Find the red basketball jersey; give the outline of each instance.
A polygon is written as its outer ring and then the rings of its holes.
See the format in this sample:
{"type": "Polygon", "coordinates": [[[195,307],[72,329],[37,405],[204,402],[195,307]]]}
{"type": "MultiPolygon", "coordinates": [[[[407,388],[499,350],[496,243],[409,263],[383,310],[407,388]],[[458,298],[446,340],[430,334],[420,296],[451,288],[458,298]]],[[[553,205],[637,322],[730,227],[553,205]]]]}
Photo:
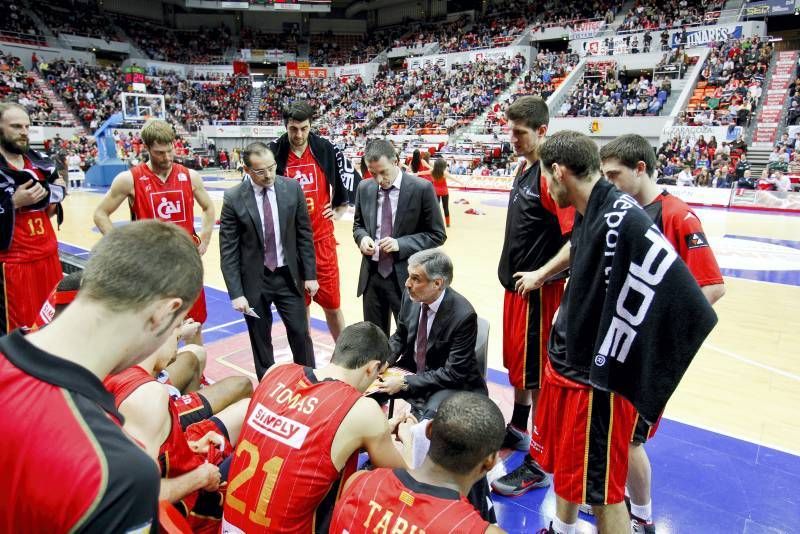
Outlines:
{"type": "Polygon", "coordinates": [[[289,152],[285,173],[287,177],[299,182],[305,195],[308,210],[312,225],[314,240],[318,241],[334,234],[333,222],[323,217],[322,212],[325,205],[331,202],[330,189],[327,179],[308,146],[301,157],[297,157],[293,151],[289,152]]]}
{"type": "Polygon", "coordinates": [[[182,165],[174,164],[166,181],[162,181],[149,167],[145,162],[131,169],[134,185],[134,199],[131,204],[132,218],[136,220],[149,219],[157,219],[162,221],[176,224],[186,230],[191,236],[195,236],[194,221],[194,198],[189,170],[182,165]]]}
{"type": "Polygon", "coordinates": [[[247,532],[313,533],[317,509],[340,475],[330,456],[332,442],[341,423],[352,407],[361,397],[361,393],[346,383],[334,380],[318,381],[310,368],[289,364],[279,367],[265,376],[253,395],[230,470],[223,520],[222,532],[234,533],[247,532]]]}
{"type": "MultiPolygon", "coordinates": [[[[6,251],[0,251],[0,262],[21,263],[38,260],[58,253],[58,245],[55,232],[45,209],[33,209],[21,208],[16,211],[11,245],[6,251]]],[[[31,174],[31,179],[42,181],[46,179],[45,175],[33,166],[28,158],[23,155],[25,164],[24,169],[31,174]]]]}
{"type": "MultiPolygon", "coordinates": [[[[159,462],[162,478],[174,478],[193,470],[204,462],[204,458],[200,455],[194,453],[189,447],[181,426],[177,411],[171,401],[166,404],[170,413],[171,423],[170,433],[159,449],[159,462]]],[[[143,385],[149,382],[158,382],[146,370],[139,366],[135,366],[115,375],[111,375],[104,380],[105,387],[114,395],[115,403],[118,408],[130,394],[143,385]]],[[[193,508],[198,496],[198,492],[194,492],[184,497],[180,502],[184,508],[185,516],[193,508]]]]}
{"type": "Polygon", "coordinates": [[[700,220],[691,208],[682,200],[664,191],[650,204],[644,208],[679,254],[700,286],[714,285],[725,283],[714,254],[706,237],[700,220]]]}
{"type": "Polygon", "coordinates": [[[330,530],[331,534],[355,534],[381,532],[399,532],[419,534],[429,533],[446,534],[483,534],[489,525],[468,501],[455,490],[418,482],[406,470],[381,468],[362,474],[346,489],[336,506],[330,530]]]}

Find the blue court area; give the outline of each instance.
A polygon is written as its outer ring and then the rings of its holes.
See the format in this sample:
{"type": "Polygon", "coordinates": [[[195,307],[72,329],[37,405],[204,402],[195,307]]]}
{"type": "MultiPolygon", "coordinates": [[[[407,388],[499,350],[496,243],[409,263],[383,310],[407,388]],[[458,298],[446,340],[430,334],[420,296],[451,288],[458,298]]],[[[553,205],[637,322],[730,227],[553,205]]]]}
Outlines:
{"type": "MultiPolygon", "coordinates": [[[[658,534],[684,533],[755,534],[800,533],[800,457],[770,448],[664,418],[655,438],[646,445],[653,469],[653,508],[658,534]]],[[[516,498],[493,496],[500,526],[512,533],[531,533],[542,527],[555,508],[554,495],[544,488],[516,498]]],[[[210,287],[205,287],[209,318],[204,328],[204,338],[207,344],[224,345],[226,340],[247,332],[242,315],[233,311],[226,293],[210,287]]],[[[508,417],[512,408],[507,399],[512,396],[505,371],[490,369],[487,376],[494,397],[508,417]]],[[[524,453],[516,451],[504,460],[506,470],[510,471],[521,463],[524,453]]],[[[592,516],[580,515],[580,533],[595,532],[592,516]]],[[[60,242],[60,250],[83,257],[89,256],[87,250],[60,242]]],[[[328,333],[325,321],[312,318],[312,330],[328,333]]],[[[798,242],[779,242],[782,247],[800,248],[798,242]]],[[[273,313],[274,323],[281,323],[277,313],[273,313]]]]}

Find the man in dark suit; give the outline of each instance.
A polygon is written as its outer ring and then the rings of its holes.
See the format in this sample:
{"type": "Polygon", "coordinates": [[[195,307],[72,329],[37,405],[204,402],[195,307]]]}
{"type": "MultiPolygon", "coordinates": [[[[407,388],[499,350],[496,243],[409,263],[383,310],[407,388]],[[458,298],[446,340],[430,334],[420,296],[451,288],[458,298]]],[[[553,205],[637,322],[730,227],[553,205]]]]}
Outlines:
{"type": "Polygon", "coordinates": [[[264,143],[256,142],[247,146],[242,154],[245,172],[248,176],[243,182],[225,191],[220,223],[220,251],[222,272],[234,309],[244,314],[253,350],[256,372],[259,380],[274,362],[271,334],[272,319],[271,304],[275,303],[278,312],[285,326],[294,362],[314,367],[314,356],[305,313],[304,290],[313,296],[318,289],[312,230],[303,192],[299,184],[295,181],[276,175],[275,157],[264,143]]]}
{"type": "MultiPolygon", "coordinates": [[[[412,414],[420,420],[433,418],[442,402],[458,391],[470,391],[488,395],[488,390],[477,361],[475,349],[477,333],[477,315],[469,301],[450,287],[453,276],[453,266],[449,257],[439,249],[430,249],[415,253],[408,260],[407,268],[408,274],[396,331],[390,339],[390,347],[399,367],[415,373],[402,377],[389,377],[384,380],[375,397],[380,403],[387,395],[406,399],[411,404],[412,414]]],[[[489,487],[485,476],[473,486],[467,497],[485,520],[495,524],[496,518],[490,499],[489,487]]]]}
{"type": "Polygon", "coordinates": [[[445,228],[432,183],[401,171],[397,164],[397,155],[391,143],[384,140],[375,140],[367,145],[364,157],[367,166],[374,179],[361,182],[357,190],[353,232],[355,241],[363,255],[358,284],[357,295],[363,297],[364,319],[377,325],[389,335],[390,311],[394,317],[396,323],[401,303],[402,289],[408,275],[408,258],[416,252],[441,245],[446,239],[445,228]]]}
{"type": "Polygon", "coordinates": [[[391,349],[397,360],[396,366],[417,373],[408,376],[387,378],[379,389],[383,394],[405,398],[411,405],[413,414],[419,418],[431,418],[443,400],[457,391],[466,390],[489,394],[476,358],[477,314],[467,299],[450,287],[453,274],[452,262],[445,253],[435,248],[415,253],[408,259],[408,274],[396,331],[390,340],[391,349]]]}

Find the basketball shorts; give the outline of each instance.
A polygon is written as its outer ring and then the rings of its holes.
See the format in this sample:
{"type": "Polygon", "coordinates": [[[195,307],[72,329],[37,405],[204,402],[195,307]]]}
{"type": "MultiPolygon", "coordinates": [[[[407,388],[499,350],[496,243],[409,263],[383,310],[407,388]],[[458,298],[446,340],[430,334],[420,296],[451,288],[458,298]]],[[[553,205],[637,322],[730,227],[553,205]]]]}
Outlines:
{"type": "Polygon", "coordinates": [[[209,418],[214,415],[210,404],[207,399],[197,392],[193,392],[171,399],[173,406],[176,410],[179,416],[181,426],[184,431],[191,425],[209,418]]]}
{"type": "MultiPolygon", "coordinates": [[[[314,242],[316,260],[317,278],[320,288],[312,300],[325,309],[338,309],[341,305],[338,260],[336,249],[336,240],[334,236],[330,236],[314,242]]],[[[306,292],[304,295],[306,306],[311,304],[312,299],[306,292]]]]}
{"type": "Polygon", "coordinates": [[[643,444],[653,438],[656,433],[660,423],[661,417],[656,421],[654,425],[648,425],[637,413],[635,428],[632,440],[633,443],[639,444],[643,444]]]}
{"type": "Polygon", "coordinates": [[[187,318],[190,318],[199,323],[205,323],[207,319],[207,312],[205,294],[203,287],[197,299],[187,314],[187,318]]]}
{"type": "Polygon", "coordinates": [[[533,291],[524,297],[515,292],[505,291],[503,322],[503,363],[509,374],[509,382],[515,389],[540,389],[543,366],[547,358],[547,346],[553,317],[560,304],[564,289],[564,280],[559,280],[545,285],[539,290],[533,291]]]}
{"type": "Polygon", "coordinates": [[[623,502],[628,466],[628,451],[637,415],[635,408],[622,397],[571,381],[557,374],[547,364],[535,416],[530,454],[547,472],[552,473],[555,493],[567,501],[578,504],[605,505],[623,502]]]}
{"type": "Polygon", "coordinates": [[[40,311],[52,291],[63,277],[62,267],[57,253],[31,262],[17,263],[6,262],[0,264],[0,290],[2,294],[0,301],[0,335],[6,334],[17,328],[25,326],[29,327],[33,326],[37,319],[40,311]]]}

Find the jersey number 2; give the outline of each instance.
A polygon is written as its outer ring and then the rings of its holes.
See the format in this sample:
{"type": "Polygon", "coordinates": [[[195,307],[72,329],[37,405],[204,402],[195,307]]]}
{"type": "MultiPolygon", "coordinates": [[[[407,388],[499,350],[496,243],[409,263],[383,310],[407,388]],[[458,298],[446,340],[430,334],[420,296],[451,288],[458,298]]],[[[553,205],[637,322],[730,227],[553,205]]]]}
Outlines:
{"type": "MultiPolygon", "coordinates": [[[[261,469],[265,475],[265,479],[262,485],[255,510],[250,511],[248,515],[249,520],[264,527],[270,527],[271,518],[266,517],[266,512],[277,481],[278,476],[284,461],[283,457],[275,456],[262,464],[261,469]]],[[[244,515],[246,511],[246,503],[234,495],[237,489],[250,480],[256,474],[260,461],[259,449],[252,443],[246,440],[241,442],[236,451],[237,459],[245,452],[249,458],[247,466],[230,481],[227,496],[227,502],[235,510],[244,515]]]]}

